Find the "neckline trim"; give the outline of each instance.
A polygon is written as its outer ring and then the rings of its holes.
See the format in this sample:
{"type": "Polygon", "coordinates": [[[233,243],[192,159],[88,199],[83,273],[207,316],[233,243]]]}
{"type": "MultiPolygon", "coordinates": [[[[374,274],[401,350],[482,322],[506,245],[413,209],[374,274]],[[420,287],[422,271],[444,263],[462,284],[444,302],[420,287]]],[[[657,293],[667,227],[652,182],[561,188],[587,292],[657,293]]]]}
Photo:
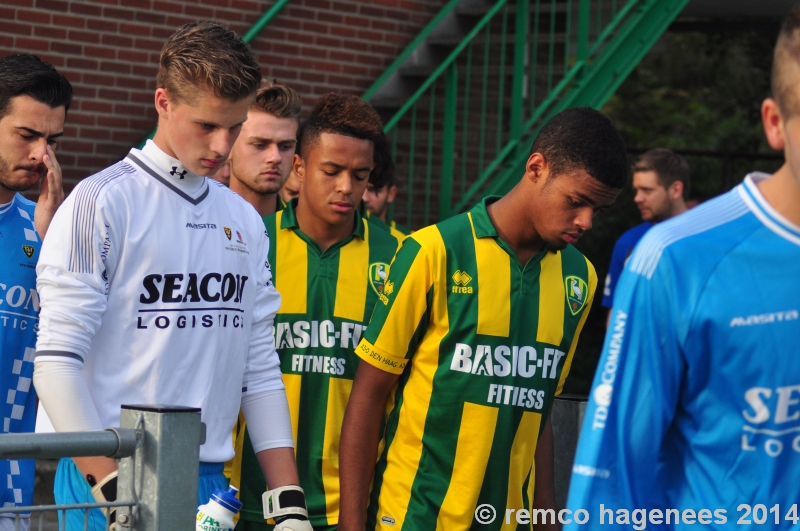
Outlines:
{"type": "Polygon", "coordinates": [[[205,183],[205,188],[201,194],[196,198],[194,198],[184,192],[164,178],[137,157],[133,153],[129,153],[125,158],[130,160],[158,181],[185,200],[194,205],[197,205],[207,197],[209,193],[209,187],[207,183],[205,183]]]}

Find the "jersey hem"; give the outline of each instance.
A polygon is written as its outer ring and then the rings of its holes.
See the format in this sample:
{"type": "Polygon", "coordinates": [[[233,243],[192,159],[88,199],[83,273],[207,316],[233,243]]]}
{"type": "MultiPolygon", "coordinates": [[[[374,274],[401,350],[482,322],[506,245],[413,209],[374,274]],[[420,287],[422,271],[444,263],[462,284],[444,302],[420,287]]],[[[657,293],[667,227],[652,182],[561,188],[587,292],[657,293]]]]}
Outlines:
{"type": "Polygon", "coordinates": [[[387,353],[376,347],[367,340],[362,338],[355,352],[360,358],[375,367],[383,371],[395,374],[402,374],[408,361],[407,359],[398,357],[387,353]]]}

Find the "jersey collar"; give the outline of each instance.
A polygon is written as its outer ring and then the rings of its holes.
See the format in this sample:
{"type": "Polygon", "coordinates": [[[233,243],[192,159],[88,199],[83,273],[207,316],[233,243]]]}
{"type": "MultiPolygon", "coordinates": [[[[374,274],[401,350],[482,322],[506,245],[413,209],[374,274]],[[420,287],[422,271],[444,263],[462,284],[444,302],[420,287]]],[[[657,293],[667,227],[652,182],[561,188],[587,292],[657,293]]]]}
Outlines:
{"type": "Polygon", "coordinates": [[[491,220],[488,214],[487,207],[502,197],[500,196],[486,196],[483,200],[470,210],[476,238],[498,238],[498,233],[491,220]]]}
{"type": "MultiPolygon", "coordinates": [[[[281,229],[287,229],[300,230],[295,211],[298,203],[298,199],[296,196],[288,203],[283,211],[281,222],[281,229]]],[[[365,239],[365,234],[364,221],[357,211],[355,229],[351,235],[356,236],[363,240],[365,239]]]]}
{"type": "Polygon", "coordinates": [[[771,206],[764,197],[758,188],[757,183],[765,179],[770,177],[770,175],[762,172],[752,172],[746,176],[742,184],[739,188],[739,192],[740,196],[754,215],[766,226],[775,233],[796,244],[800,245],[800,227],[795,225],[771,206]]]}

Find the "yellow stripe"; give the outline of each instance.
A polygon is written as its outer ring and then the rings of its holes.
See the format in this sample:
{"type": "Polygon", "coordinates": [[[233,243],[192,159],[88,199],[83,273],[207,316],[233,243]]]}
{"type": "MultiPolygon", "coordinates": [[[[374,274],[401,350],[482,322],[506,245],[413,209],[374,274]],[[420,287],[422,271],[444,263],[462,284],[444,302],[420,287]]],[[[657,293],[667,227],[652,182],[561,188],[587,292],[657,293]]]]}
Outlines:
{"type": "Polygon", "coordinates": [[[563,339],[564,317],[566,296],[562,268],[562,256],[560,251],[556,253],[548,252],[540,264],[541,270],[539,291],[540,295],[539,302],[539,315],[537,335],[537,342],[559,346],[563,339]]]}
{"type": "Polygon", "coordinates": [[[477,334],[504,337],[508,337],[511,317],[511,266],[510,257],[506,251],[501,248],[493,238],[477,238],[471,213],[468,213],[469,219],[471,224],[477,265],[478,309],[477,334]]]}
{"type": "Polygon", "coordinates": [[[300,411],[300,398],[302,383],[302,375],[290,374],[283,374],[282,377],[286,390],[291,419],[293,440],[296,455],[297,447],[297,437],[298,423],[300,411]]]}
{"type": "Polygon", "coordinates": [[[339,250],[339,264],[334,309],[334,316],[359,322],[364,320],[365,306],[368,286],[369,256],[368,224],[364,222],[364,240],[356,236],[347,244],[339,250]]]}
{"type": "Polygon", "coordinates": [[[492,445],[499,409],[495,407],[474,404],[466,402],[463,409],[451,478],[437,518],[437,530],[465,529],[473,519],[492,445]]]}
{"type": "MultiPolygon", "coordinates": [[[[434,375],[439,365],[439,345],[449,330],[447,307],[446,254],[441,234],[434,226],[412,235],[424,248],[417,257],[429,256],[434,292],[431,311],[431,321],[415,354],[403,395],[403,402],[395,435],[387,454],[387,464],[378,501],[379,505],[376,529],[388,531],[402,529],[410,499],[412,487],[422,453],[422,438],[431,396],[434,375]],[[380,521],[383,516],[391,516],[395,521],[395,525],[387,526],[380,521]]],[[[411,312],[409,308],[395,303],[387,319],[387,323],[406,322],[410,315],[417,316],[421,314],[411,312]]],[[[425,305],[425,291],[416,294],[416,300],[425,305]]],[[[393,326],[384,326],[382,332],[393,326]]],[[[402,349],[407,349],[408,340],[402,349]]]]}
{"type": "Polygon", "coordinates": [[[338,522],[340,498],[339,475],[339,445],[343,418],[352,388],[353,380],[330,377],[325,430],[323,442],[322,467],[322,480],[325,494],[326,506],[326,514],[329,525],[338,522]]]}
{"type": "Polygon", "coordinates": [[[588,286],[588,297],[578,324],[575,331],[561,374],[558,385],[556,389],[555,395],[559,395],[562,392],[565,381],[569,373],[580,334],[592,307],[593,300],[598,281],[596,272],[593,266],[589,260],[585,258],[589,277],[588,286]]]}
{"type": "MultiPolygon", "coordinates": [[[[224,474],[229,480],[229,484],[241,489],[242,485],[242,470],[243,448],[245,436],[246,423],[242,412],[240,410],[237,421],[232,431],[232,441],[235,451],[234,457],[229,461],[225,463],[224,470],[224,474]]],[[[234,515],[234,522],[238,522],[239,517],[239,513],[234,515]]]]}
{"type": "MultiPolygon", "coordinates": [[[[416,255],[400,287],[395,286],[395,298],[384,321],[374,345],[383,352],[397,356],[405,356],[411,340],[427,309],[427,293],[434,282],[441,281],[441,285],[436,285],[435,290],[441,297],[439,313],[443,312],[444,317],[445,335],[447,328],[447,316],[446,293],[447,287],[444,245],[438,228],[430,227],[413,236],[423,247],[416,255]],[[438,259],[431,256],[431,249],[435,249],[437,239],[442,248],[438,259]],[[442,264],[437,264],[434,260],[441,260],[442,264]]],[[[361,357],[361,349],[356,351],[361,357]]]]}
{"type": "Polygon", "coordinates": [[[308,253],[306,243],[290,229],[280,229],[281,219],[284,211],[279,211],[276,215],[276,227],[277,227],[274,280],[276,289],[282,294],[282,303],[278,314],[305,314],[307,309],[307,293],[308,253]]]}
{"type": "MultiPolygon", "coordinates": [[[[520,420],[512,446],[509,465],[508,494],[505,508],[514,510],[525,509],[530,510],[530,506],[526,507],[523,503],[523,487],[530,473],[529,500],[532,498],[533,486],[535,482],[535,473],[533,469],[536,448],[542,415],[538,413],[525,411],[520,420]]],[[[508,530],[517,529],[517,522],[513,516],[508,524],[503,523],[502,530],[508,530]]]]}

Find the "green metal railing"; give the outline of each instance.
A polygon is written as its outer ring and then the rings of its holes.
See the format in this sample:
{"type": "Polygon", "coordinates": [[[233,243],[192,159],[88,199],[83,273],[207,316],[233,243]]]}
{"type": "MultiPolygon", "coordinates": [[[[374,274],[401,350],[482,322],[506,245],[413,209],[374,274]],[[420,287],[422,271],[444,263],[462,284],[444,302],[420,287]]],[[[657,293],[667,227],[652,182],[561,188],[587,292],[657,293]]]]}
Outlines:
{"type": "MultiPolygon", "coordinates": [[[[392,213],[395,220],[415,229],[469,208],[484,194],[505,192],[521,177],[531,140],[547,119],[564,108],[577,105],[602,106],[689,0],[514,0],[487,2],[485,13],[458,43],[446,38],[431,38],[428,44],[451,48],[445,59],[425,78],[414,93],[386,122],[385,129],[393,150],[399,188],[398,199],[392,213]]],[[[447,13],[457,8],[458,1],[451,1],[364,95],[368,101],[384,81],[401,68],[404,61],[447,13]]]]}
{"type": "MultiPolygon", "coordinates": [[[[249,43],[258,36],[263,29],[271,22],[274,17],[278,15],[283,8],[289,3],[289,0],[276,0],[264,14],[254,24],[242,37],[242,39],[245,43],[249,43]]],[[[152,139],[157,129],[155,127],[144,140],[143,139],[137,148],[141,149],[148,139],[152,139]]]]}

